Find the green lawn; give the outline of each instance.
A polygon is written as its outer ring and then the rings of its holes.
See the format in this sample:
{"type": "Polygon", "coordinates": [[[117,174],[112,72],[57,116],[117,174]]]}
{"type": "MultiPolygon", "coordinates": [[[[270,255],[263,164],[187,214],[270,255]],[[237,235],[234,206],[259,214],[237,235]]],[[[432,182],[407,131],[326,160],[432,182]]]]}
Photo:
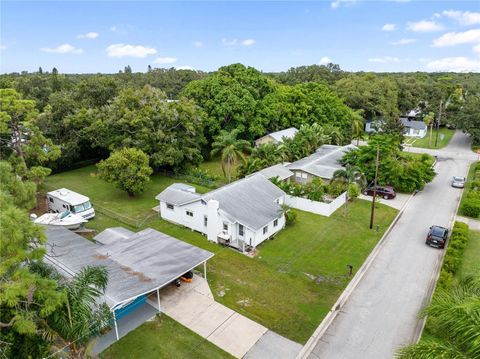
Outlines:
{"type": "Polygon", "coordinates": [[[208,359],[223,358],[233,358],[231,355],[201,337],[195,333],[184,327],[166,315],[162,314],[151,321],[144,324],[128,334],[100,354],[101,359],[123,359],[140,358],[144,359],[169,358],[181,359],[200,358],[208,359]]]}
{"type": "Polygon", "coordinates": [[[404,142],[409,143],[414,147],[426,148],[431,149],[439,149],[447,146],[449,142],[455,131],[456,130],[445,128],[440,128],[439,132],[438,143],[436,147],[435,145],[436,131],[434,130],[432,134],[431,144],[430,141],[430,129],[428,129],[427,134],[424,138],[419,139],[415,139],[409,138],[404,142]]]}
{"type": "Polygon", "coordinates": [[[418,153],[410,152],[402,152],[403,155],[413,158],[420,159],[424,156],[428,156],[429,160],[429,162],[432,166],[435,161],[435,160],[434,156],[427,154],[418,153]]]}
{"type": "MultiPolygon", "coordinates": [[[[227,177],[224,173],[222,169],[222,163],[220,157],[218,157],[201,163],[198,167],[199,169],[207,171],[210,175],[215,176],[219,179],[215,182],[218,186],[222,186],[228,182],[227,177]]],[[[237,174],[237,167],[234,167],[231,174],[232,180],[236,178],[237,174]]]]}
{"type": "MultiPolygon", "coordinates": [[[[397,213],[395,209],[379,204],[376,213],[380,229],[379,233],[368,229],[370,208],[370,202],[358,200],[350,204],[347,218],[342,208],[329,218],[299,211],[296,223],[278,234],[276,238],[261,245],[257,257],[252,259],[232,249],[219,246],[210,242],[201,234],[162,220],[156,214],[141,227],[151,227],[175,237],[213,252],[215,256],[208,263],[208,280],[213,293],[218,301],[284,336],[300,343],[305,343],[348,283],[346,264],[352,264],[356,272],[397,213]]],[[[146,213],[157,204],[153,197],[174,180],[158,176],[151,182],[156,186],[140,197],[132,199],[90,175],[91,168],[50,176],[48,183],[57,187],[64,186],[88,195],[94,204],[106,202],[129,216],[136,216],[136,212],[146,213]],[[148,192],[151,198],[146,198],[148,192]]],[[[102,214],[89,222],[89,226],[97,230],[121,224],[102,214]]]]}
{"type": "Polygon", "coordinates": [[[459,278],[471,274],[475,274],[480,275],[480,232],[469,230],[469,239],[465,248],[461,267],[457,274],[459,278]]]}
{"type": "Polygon", "coordinates": [[[471,188],[471,184],[472,182],[475,178],[475,170],[476,166],[480,164],[480,162],[475,162],[470,165],[469,171],[467,176],[467,180],[460,204],[459,209],[460,214],[465,216],[465,213],[462,212],[462,207],[467,195],[471,188]]]}

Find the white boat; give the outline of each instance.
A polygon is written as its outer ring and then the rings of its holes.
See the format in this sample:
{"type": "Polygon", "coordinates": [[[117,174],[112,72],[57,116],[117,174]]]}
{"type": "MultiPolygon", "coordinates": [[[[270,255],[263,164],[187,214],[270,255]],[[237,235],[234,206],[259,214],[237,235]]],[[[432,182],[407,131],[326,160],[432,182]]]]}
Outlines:
{"type": "Polygon", "coordinates": [[[41,216],[37,218],[35,215],[31,215],[32,219],[33,219],[34,223],[39,224],[45,225],[60,226],[68,229],[73,230],[80,228],[84,223],[89,222],[81,216],[72,213],[67,211],[60,213],[46,213],[41,216]]]}

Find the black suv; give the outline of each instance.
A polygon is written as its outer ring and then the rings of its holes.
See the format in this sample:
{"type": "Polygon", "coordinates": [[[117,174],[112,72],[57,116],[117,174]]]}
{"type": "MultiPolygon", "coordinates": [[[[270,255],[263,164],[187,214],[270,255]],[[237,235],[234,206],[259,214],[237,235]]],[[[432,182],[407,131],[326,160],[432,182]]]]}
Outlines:
{"type": "Polygon", "coordinates": [[[448,229],[440,226],[431,226],[427,236],[426,243],[428,245],[434,247],[440,248],[444,248],[446,244],[448,235],[448,229]]]}
{"type": "Polygon", "coordinates": [[[384,198],[385,199],[392,199],[396,197],[396,194],[394,189],[390,186],[377,186],[376,188],[376,192],[374,186],[367,188],[364,192],[365,196],[366,195],[374,196],[373,195],[375,190],[376,194],[376,195],[384,198]]]}

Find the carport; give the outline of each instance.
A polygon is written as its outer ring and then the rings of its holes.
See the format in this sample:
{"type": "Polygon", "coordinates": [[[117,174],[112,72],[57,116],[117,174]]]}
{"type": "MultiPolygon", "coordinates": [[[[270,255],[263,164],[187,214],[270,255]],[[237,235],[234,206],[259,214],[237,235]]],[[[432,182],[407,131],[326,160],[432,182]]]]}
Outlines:
{"type": "Polygon", "coordinates": [[[126,316],[144,304],[148,294],[156,292],[159,313],[161,311],[160,300],[160,289],[186,273],[203,264],[203,274],[206,279],[206,263],[214,254],[169,236],[163,233],[150,228],[135,233],[121,227],[111,228],[100,233],[94,238],[95,242],[86,239],[64,228],[47,226],[46,230],[47,240],[45,260],[56,267],[64,277],[71,277],[87,266],[102,266],[107,268],[109,278],[104,300],[112,312],[113,316],[116,339],[119,340],[118,319],[126,316]]]}

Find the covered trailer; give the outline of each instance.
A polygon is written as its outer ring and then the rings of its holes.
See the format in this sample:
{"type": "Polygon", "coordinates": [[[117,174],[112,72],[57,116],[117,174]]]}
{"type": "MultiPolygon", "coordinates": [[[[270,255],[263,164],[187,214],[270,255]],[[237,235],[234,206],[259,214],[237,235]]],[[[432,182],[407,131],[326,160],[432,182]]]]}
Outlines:
{"type": "Polygon", "coordinates": [[[90,219],[95,216],[95,212],[93,207],[88,197],[65,188],[61,188],[47,193],[47,198],[48,204],[50,211],[57,213],[61,213],[67,211],[81,216],[86,219],[90,219]]]}

